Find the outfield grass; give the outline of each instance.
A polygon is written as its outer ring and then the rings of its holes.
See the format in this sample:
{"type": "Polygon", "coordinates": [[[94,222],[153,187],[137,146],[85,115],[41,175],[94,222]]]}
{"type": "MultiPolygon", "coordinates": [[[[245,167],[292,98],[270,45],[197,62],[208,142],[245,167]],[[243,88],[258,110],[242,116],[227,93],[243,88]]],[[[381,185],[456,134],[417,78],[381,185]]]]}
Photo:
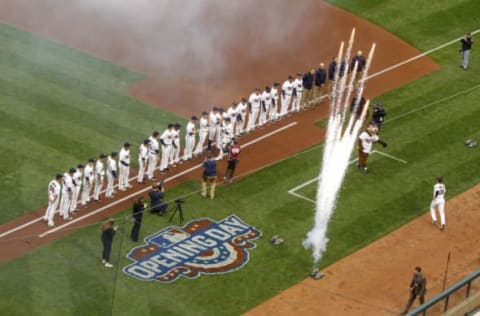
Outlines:
{"type": "Polygon", "coordinates": [[[0,111],[0,156],[2,187],[0,194],[0,204],[9,207],[8,212],[0,212],[0,223],[5,222],[46,204],[46,186],[56,173],[62,173],[80,163],[85,163],[88,158],[95,158],[102,152],[119,151],[124,141],[128,139],[132,144],[132,164],[136,165],[137,146],[155,129],[163,130],[168,122],[185,121],[170,113],[164,112],[130,98],[128,94],[128,85],[133,82],[142,79],[143,75],[128,70],[8,26],[0,24],[0,111]]]}
{"type": "MultiPolygon", "coordinates": [[[[14,261],[1,265],[0,315],[105,315],[111,312],[115,315],[164,315],[237,315],[306,277],[312,266],[310,253],[301,247],[301,242],[312,225],[314,204],[290,195],[287,191],[317,176],[321,157],[321,145],[256,173],[231,185],[218,188],[217,200],[204,200],[196,193],[186,198],[185,213],[187,220],[206,216],[219,220],[233,213],[262,231],[263,237],[255,241],[258,247],[250,251],[251,261],[241,270],[223,275],[205,276],[192,280],[181,278],[172,284],[146,283],[135,280],[119,271],[105,269],[99,264],[100,248],[98,224],[85,228],[14,261]],[[268,237],[279,233],[287,242],[280,247],[271,247],[268,237]]],[[[462,144],[466,138],[480,139],[478,125],[480,88],[461,93],[480,84],[480,75],[474,49],[469,72],[459,70],[458,44],[435,53],[432,57],[443,66],[440,70],[421,79],[377,98],[385,104],[388,114],[381,135],[389,144],[389,148],[376,148],[404,160],[406,164],[375,154],[370,161],[370,175],[361,174],[354,166],[350,167],[338,201],[337,209],[329,226],[329,247],[320,266],[325,267],[426,212],[431,198],[431,192],[436,176],[443,175],[448,190],[447,199],[479,183],[478,165],[480,149],[466,149],[462,144]],[[447,98],[459,92],[457,97],[447,98]]],[[[440,45],[475,27],[478,18],[472,15],[480,10],[476,1],[438,1],[423,6],[419,0],[412,17],[412,4],[395,1],[353,1],[332,1],[366,17],[424,50],[440,45]]],[[[128,236],[131,223],[120,222],[120,230],[115,240],[113,252],[114,262],[121,268],[131,263],[124,255],[138,243],[129,242],[128,236]]],[[[147,214],[140,234],[144,237],[169,225],[166,219],[147,214]]],[[[168,199],[199,190],[199,183],[190,181],[167,192],[168,199]]],[[[315,186],[302,188],[301,193],[310,198],[315,197],[315,186]]]]}

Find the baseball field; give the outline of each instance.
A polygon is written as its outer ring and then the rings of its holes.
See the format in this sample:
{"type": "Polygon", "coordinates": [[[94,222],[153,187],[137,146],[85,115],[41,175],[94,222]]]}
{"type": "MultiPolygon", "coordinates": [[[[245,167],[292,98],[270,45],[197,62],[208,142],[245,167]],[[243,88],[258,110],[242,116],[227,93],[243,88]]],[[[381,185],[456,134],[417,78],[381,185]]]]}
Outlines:
{"type": "MultiPolygon", "coordinates": [[[[464,147],[465,139],[480,141],[479,119],[480,75],[475,44],[469,70],[460,69],[459,38],[466,32],[480,30],[480,4],[474,0],[404,1],[300,1],[301,9],[291,11],[293,21],[286,22],[285,34],[269,37],[269,47],[251,47],[243,54],[235,55],[237,44],[223,50],[223,62],[239,62],[230,68],[213,65],[214,71],[200,80],[195,65],[203,70],[207,61],[185,54],[178,68],[186,77],[160,63],[148,68],[150,55],[121,54],[123,39],[112,29],[119,20],[106,19],[109,24],[95,24],[98,42],[63,35],[59,25],[70,25],[81,34],[80,19],[90,11],[77,11],[66,6],[65,13],[51,17],[57,28],[42,28],[41,18],[20,13],[30,6],[42,5],[12,0],[0,4],[0,78],[1,184],[0,243],[2,247],[0,301],[0,315],[237,315],[249,312],[253,315],[398,315],[408,298],[407,287],[413,266],[422,265],[429,280],[430,296],[440,292],[447,253],[453,254],[447,286],[478,268],[477,224],[480,149],[464,147]],[[367,82],[366,96],[385,105],[388,114],[380,135],[388,144],[387,148],[377,147],[369,160],[370,174],[360,174],[352,159],[328,231],[329,247],[318,267],[331,273],[302,287],[312,268],[311,252],[302,247],[302,241],[313,225],[317,180],[321,165],[324,128],[318,125],[328,114],[327,102],[239,139],[244,148],[235,182],[218,186],[215,200],[200,197],[200,158],[166,175],[166,200],[184,198],[183,211],[186,222],[207,218],[217,222],[234,215],[260,233],[252,240],[242,267],[190,277],[182,276],[172,282],[140,281],[122,270],[134,262],[127,256],[132,249],[147,243],[130,241],[132,192],[120,195],[116,203],[105,201],[81,211],[78,220],[51,231],[38,219],[45,209],[47,185],[54,175],[103,152],[118,151],[125,140],[134,144],[132,160],[136,166],[137,145],[155,129],[163,130],[170,121],[184,124],[189,116],[249,94],[255,86],[284,80],[286,75],[314,67],[321,61],[328,63],[342,40],[346,40],[351,28],[357,28],[358,46],[365,51],[384,31],[389,37],[378,38],[372,73],[379,75],[367,82]],[[447,228],[443,233],[430,224],[428,212],[435,177],[442,175],[447,187],[447,228]],[[110,216],[120,226],[112,245],[112,270],[101,266],[100,224],[110,216]],[[338,277],[339,267],[369,276],[346,286],[326,287],[338,277]],[[278,247],[269,243],[272,235],[279,235],[286,241],[278,247]],[[322,306],[308,307],[332,294],[335,298],[322,306]],[[404,65],[399,63],[424,52],[428,55],[404,65]],[[404,255],[394,259],[381,255],[389,251],[404,255]],[[289,299],[293,285],[302,299],[289,299]],[[377,256],[375,261],[354,260],[368,255],[377,256]],[[367,286],[374,279],[383,286],[373,289],[367,286]],[[300,29],[304,31],[302,39],[291,35],[300,29]],[[121,50],[112,53],[107,50],[108,44],[121,50]],[[383,71],[392,65],[400,65],[392,71],[383,71]],[[332,24],[337,15],[343,23],[332,24]],[[343,287],[356,289],[355,295],[343,287]]],[[[147,213],[142,222],[141,239],[174,225],[182,229],[177,213],[172,220],[147,213]]],[[[227,13],[214,22],[232,27],[227,13]]],[[[288,0],[274,12],[288,16],[288,0]]],[[[42,1],[62,12],[61,1],[42,1]]],[[[211,45],[230,43],[214,36],[211,45]]],[[[243,7],[239,4],[224,7],[225,12],[243,7]]],[[[147,187],[136,185],[133,190],[146,192],[147,187]]],[[[200,14],[209,27],[212,21],[200,14]]],[[[38,7],[35,15],[43,15],[38,7]]]]}

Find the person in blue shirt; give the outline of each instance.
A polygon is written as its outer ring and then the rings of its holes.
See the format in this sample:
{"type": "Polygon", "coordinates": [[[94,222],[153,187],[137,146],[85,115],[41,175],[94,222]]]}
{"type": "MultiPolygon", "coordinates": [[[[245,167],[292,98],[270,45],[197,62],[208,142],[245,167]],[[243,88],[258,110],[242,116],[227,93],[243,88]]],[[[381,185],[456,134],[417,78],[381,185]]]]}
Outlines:
{"type": "Polygon", "coordinates": [[[215,191],[217,176],[217,165],[213,155],[212,151],[207,151],[207,157],[203,164],[204,169],[202,177],[202,192],[201,194],[203,198],[207,198],[207,186],[211,187],[210,188],[210,193],[209,195],[211,199],[214,199],[215,191]]]}

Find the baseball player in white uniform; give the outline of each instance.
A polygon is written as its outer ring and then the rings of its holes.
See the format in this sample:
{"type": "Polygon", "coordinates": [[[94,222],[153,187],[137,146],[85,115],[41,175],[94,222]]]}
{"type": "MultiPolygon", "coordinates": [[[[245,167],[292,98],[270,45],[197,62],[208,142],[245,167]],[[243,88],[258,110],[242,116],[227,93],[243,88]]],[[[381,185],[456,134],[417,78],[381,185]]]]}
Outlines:
{"type": "Polygon", "coordinates": [[[235,132],[235,127],[237,120],[238,113],[237,106],[237,102],[233,101],[231,106],[230,106],[226,112],[228,116],[230,119],[230,121],[235,132]]]}
{"type": "Polygon", "coordinates": [[[302,81],[303,74],[299,73],[298,72],[297,77],[293,82],[294,90],[294,92],[292,102],[292,112],[299,112],[300,108],[300,104],[302,99],[303,87],[303,79],[302,81]]]}
{"type": "Polygon", "coordinates": [[[83,187],[81,199],[81,205],[85,207],[86,207],[86,203],[90,202],[90,195],[94,184],[95,166],[95,160],[93,159],[89,159],[84,169],[83,174],[83,187]]]}
{"type": "Polygon", "coordinates": [[[124,191],[128,190],[126,189],[133,187],[129,184],[130,164],[130,150],[131,144],[127,142],[125,142],[122,148],[119,153],[119,180],[118,187],[119,185],[119,190],[124,191]]]}
{"type": "Polygon", "coordinates": [[[75,172],[75,168],[71,168],[68,172],[64,173],[63,177],[62,190],[62,194],[61,196],[59,212],[61,216],[62,216],[64,220],[69,220],[73,218],[70,215],[70,211],[71,201],[73,194],[74,187],[73,184],[72,177],[75,172]]]}
{"type": "Polygon", "coordinates": [[[160,166],[160,171],[161,173],[165,173],[169,170],[168,165],[173,138],[173,131],[174,125],[169,123],[167,129],[163,132],[160,138],[160,141],[162,145],[162,150],[160,166]]]}
{"type": "Polygon", "coordinates": [[[272,104],[270,108],[270,110],[269,117],[270,121],[274,121],[278,119],[278,107],[279,103],[278,94],[278,88],[280,85],[279,83],[275,82],[271,90],[271,98],[272,104]]]}
{"type": "Polygon", "coordinates": [[[268,115],[270,113],[270,109],[272,105],[271,93],[271,89],[270,86],[266,86],[264,91],[261,96],[261,105],[259,119],[259,126],[262,126],[267,123],[268,115]]]}
{"type": "Polygon", "coordinates": [[[139,163],[139,169],[137,177],[137,182],[139,183],[143,183],[144,179],[145,171],[147,165],[148,157],[148,153],[150,145],[150,139],[146,138],[143,143],[139,147],[138,161],[139,163]]]}
{"type": "Polygon", "coordinates": [[[292,98],[294,86],[293,83],[293,77],[289,76],[287,80],[283,83],[282,88],[282,95],[281,102],[280,115],[279,113],[280,118],[281,118],[285,117],[288,113],[289,112],[289,108],[292,98]]]}
{"type": "Polygon", "coordinates": [[[226,113],[223,108],[219,107],[218,110],[217,115],[218,123],[216,126],[216,137],[215,141],[217,149],[219,149],[219,151],[222,151],[223,130],[224,132],[223,125],[224,119],[228,117],[228,115],[226,115],[226,113]]]}
{"type": "Polygon", "coordinates": [[[104,167],[104,162],[106,158],[106,154],[101,154],[97,160],[95,164],[95,169],[94,173],[95,177],[94,198],[94,201],[100,201],[100,198],[99,198],[101,190],[103,186],[104,178],[105,174],[104,167]]]}
{"type": "Polygon", "coordinates": [[[75,172],[72,177],[73,185],[74,186],[70,208],[70,212],[74,213],[78,211],[77,204],[79,196],[81,190],[83,174],[84,167],[83,164],[78,164],[75,172]]]}
{"type": "Polygon", "coordinates": [[[221,146],[219,146],[219,153],[216,159],[216,160],[220,160],[222,159],[224,154],[224,150],[230,143],[234,135],[234,128],[229,117],[226,117],[222,122],[222,137],[221,146]]]}
{"type": "Polygon", "coordinates": [[[213,107],[209,114],[209,125],[208,142],[207,149],[210,150],[212,149],[211,145],[215,140],[217,130],[217,126],[220,122],[219,123],[219,118],[217,114],[218,111],[217,107],[213,107]]]}
{"type": "Polygon", "coordinates": [[[55,213],[58,207],[60,199],[61,193],[61,182],[63,182],[63,174],[57,174],[55,179],[51,180],[48,186],[48,205],[43,219],[47,222],[50,227],[55,226],[53,219],[55,213]]]}
{"type": "Polygon", "coordinates": [[[434,186],[433,191],[433,198],[430,207],[430,211],[433,225],[437,223],[436,211],[435,210],[437,207],[440,217],[440,230],[444,230],[445,226],[445,199],[446,187],[443,181],[442,177],[437,177],[437,182],[434,186]]]}
{"type": "Polygon", "coordinates": [[[116,160],[117,154],[116,152],[112,152],[107,159],[107,186],[105,196],[108,198],[113,198],[113,196],[116,192],[114,190],[114,182],[117,177],[117,164],[116,160]]]}
{"type": "Polygon", "coordinates": [[[176,164],[180,163],[180,129],[181,125],[179,123],[175,123],[173,128],[171,132],[172,134],[172,146],[170,151],[169,164],[174,166],[175,168],[176,164]]]}
{"type": "Polygon", "coordinates": [[[194,152],[195,155],[200,155],[203,151],[203,147],[208,135],[209,131],[209,129],[208,112],[204,111],[203,113],[202,111],[202,117],[200,118],[199,125],[199,139],[194,152]]]}
{"type": "Polygon", "coordinates": [[[237,104],[237,105],[236,109],[238,113],[237,115],[235,127],[235,132],[236,136],[241,136],[244,132],[245,125],[247,114],[247,102],[246,98],[242,98],[241,102],[237,104]]]}
{"type": "Polygon", "coordinates": [[[259,114],[261,103],[261,98],[260,89],[256,87],[255,92],[254,92],[250,95],[248,103],[249,107],[249,113],[247,127],[247,133],[252,131],[256,126],[257,120],[259,114]]]}
{"type": "Polygon", "coordinates": [[[151,180],[155,179],[154,174],[155,169],[157,165],[159,152],[159,135],[160,135],[158,131],[154,131],[150,137],[149,136],[150,144],[148,154],[148,163],[147,176],[149,180],[151,180]]]}
{"type": "Polygon", "coordinates": [[[185,144],[183,160],[185,161],[190,160],[193,158],[193,152],[195,145],[195,134],[197,133],[196,128],[196,123],[198,119],[196,116],[192,116],[190,120],[187,124],[186,127],[185,144]]]}

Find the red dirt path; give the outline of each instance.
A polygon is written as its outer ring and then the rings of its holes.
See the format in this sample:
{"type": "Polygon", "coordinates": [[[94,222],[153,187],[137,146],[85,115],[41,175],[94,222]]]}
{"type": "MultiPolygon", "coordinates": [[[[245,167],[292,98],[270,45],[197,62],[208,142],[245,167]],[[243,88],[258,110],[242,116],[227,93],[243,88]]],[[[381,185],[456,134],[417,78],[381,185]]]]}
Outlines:
{"type": "MultiPolygon", "coordinates": [[[[187,117],[199,113],[215,104],[226,104],[250,93],[253,88],[277,81],[282,82],[287,75],[315,67],[321,61],[328,63],[338,48],[340,40],[345,40],[354,26],[357,31],[356,49],[362,49],[366,52],[374,41],[378,46],[371,72],[383,69],[420,53],[391,34],[349,13],[316,0],[294,1],[278,0],[275,7],[251,0],[244,1],[239,7],[235,2],[204,0],[202,9],[196,8],[194,20],[175,2],[157,2],[155,7],[149,7],[139,0],[138,7],[122,10],[121,6],[107,7],[113,2],[109,0],[102,1],[103,8],[94,8],[88,5],[96,1],[78,0],[67,1],[57,0],[5,0],[0,3],[0,20],[146,74],[147,79],[130,86],[131,94],[144,101],[187,117]],[[164,36],[170,32],[176,36],[164,36]],[[198,25],[185,23],[195,21],[198,25]],[[273,18],[265,13],[273,13],[273,18]]],[[[430,286],[438,289],[438,276],[443,267],[443,261],[433,255],[427,260],[412,248],[420,243],[429,250],[442,243],[459,242],[454,218],[449,219],[453,227],[442,234],[433,229],[424,229],[425,235],[413,240],[405,239],[417,225],[426,225],[426,219],[422,218],[407,225],[391,235],[338,262],[327,269],[327,277],[320,281],[306,280],[250,312],[259,315],[270,314],[363,315],[386,314],[402,306],[406,293],[402,286],[410,276],[411,266],[421,261],[430,279],[430,286]],[[398,249],[388,260],[378,256],[388,249],[398,249]],[[396,258],[394,266],[390,258],[396,258]],[[327,305],[328,310],[319,310],[327,305]]],[[[293,116],[281,122],[256,131],[240,140],[243,143],[293,121],[299,121],[297,125],[261,141],[245,149],[238,173],[243,174],[262,167],[322,141],[323,130],[313,124],[326,116],[326,104],[293,116]]],[[[409,82],[438,68],[429,58],[423,58],[371,80],[367,83],[366,96],[372,97],[409,82]]],[[[0,262],[12,259],[71,231],[62,231],[40,239],[36,236],[48,229],[42,221],[3,238],[0,262]]],[[[78,223],[74,227],[95,222],[130,206],[131,202],[127,201],[78,223]]],[[[0,233],[42,215],[42,209],[0,227],[0,233]]],[[[200,177],[198,171],[184,175],[167,185],[173,185],[187,179],[200,177]]],[[[91,205],[79,215],[98,209],[98,205],[91,205]]],[[[182,165],[178,170],[184,170],[197,162],[182,165]]],[[[133,191],[144,187],[135,184],[133,191]]],[[[437,252],[438,257],[443,258],[446,254],[437,252]]],[[[454,249],[460,252],[463,248],[458,245],[454,249]]],[[[108,204],[103,200],[101,206],[108,204]]]]}

